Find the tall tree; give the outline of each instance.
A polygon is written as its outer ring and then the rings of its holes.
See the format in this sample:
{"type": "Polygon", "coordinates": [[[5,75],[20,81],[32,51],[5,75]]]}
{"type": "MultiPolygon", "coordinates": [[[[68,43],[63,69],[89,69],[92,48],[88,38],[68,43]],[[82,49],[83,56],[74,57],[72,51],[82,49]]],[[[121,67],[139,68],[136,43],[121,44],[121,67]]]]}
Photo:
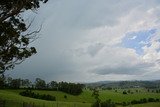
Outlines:
{"type": "Polygon", "coordinates": [[[45,80],[39,79],[41,78],[36,78],[35,85],[36,88],[39,89],[45,89],[46,88],[46,84],[45,80]]]}
{"type": "Polygon", "coordinates": [[[58,83],[56,81],[52,81],[48,84],[50,84],[50,88],[54,90],[58,90],[58,83]]]}
{"type": "Polygon", "coordinates": [[[21,83],[21,79],[13,79],[10,84],[10,88],[12,88],[16,89],[20,88],[21,83]]]}
{"type": "Polygon", "coordinates": [[[36,36],[34,35],[38,33],[38,31],[34,31],[29,33],[26,33],[27,29],[29,28],[31,24],[30,24],[27,26],[21,14],[27,10],[35,10],[40,7],[40,2],[46,3],[49,0],[0,0],[0,74],[2,74],[7,70],[14,68],[15,65],[20,63],[31,56],[36,53],[36,49],[34,47],[30,47],[28,46],[31,41],[35,39],[36,36]]]}
{"type": "Polygon", "coordinates": [[[100,107],[100,102],[101,100],[99,98],[99,90],[95,88],[94,90],[93,88],[93,92],[92,95],[95,99],[95,103],[91,106],[94,107],[100,107]]]}

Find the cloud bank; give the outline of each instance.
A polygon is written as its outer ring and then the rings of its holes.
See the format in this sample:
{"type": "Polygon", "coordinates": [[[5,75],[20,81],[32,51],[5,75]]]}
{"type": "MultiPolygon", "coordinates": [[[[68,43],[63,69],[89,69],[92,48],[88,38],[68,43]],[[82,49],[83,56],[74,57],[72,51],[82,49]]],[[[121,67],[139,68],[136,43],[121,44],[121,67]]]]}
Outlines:
{"type": "Polygon", "coordinates": [[[10,73],[13,77],[17,77],[30,78],[40,77],[48,81],[52,80],[63,81],[85,82],[107,80],[111,80],[150,79],[158,79],[160,78],[156,75],[160,75],[160,14],[160,4],[159,0],[154,0],[150,1],[144,0],[126,0],[106,0],[72,0],[68,1],[64,0],[53,1],[55,0],[47,2],[49,4],[43,5],[36,16],[36,20],[33,25],[33,28],[36,28],[39,23],[43,22],[43,28],[41,32],[41,37],[37,41],[33,43],[33,46],[37,47],[38,54],[26,61],[22,64],[18,66],[10,73]]]}

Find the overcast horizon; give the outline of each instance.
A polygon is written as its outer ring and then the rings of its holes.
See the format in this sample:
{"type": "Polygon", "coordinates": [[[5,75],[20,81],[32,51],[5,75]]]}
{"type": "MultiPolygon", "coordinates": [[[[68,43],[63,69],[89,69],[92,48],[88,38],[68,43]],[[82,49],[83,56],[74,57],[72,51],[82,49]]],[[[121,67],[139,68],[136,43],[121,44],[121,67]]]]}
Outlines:
{"type": "Polygon", "coordinates": [[[38,53],[27,59],[21,64],[16,66],[13,70],[7,71],[6,74],[15,78],[26,78],[33,80],[38,77],[48,81],[54,80],[57,81],[80,82],[87,82],[104,81],[108,80],[112,81],[125,80],[158,80],[160,76],[160,0],[68,0],[50,0],[45,4],[41,5],[40,9],[35,13],[29,12],[25,13],[25,17],[31,20],[35,19],[30,30],[38,29],[41,25],[43,26],[38,39],[31,44],[31,45],[36,47],[38,53]]]}

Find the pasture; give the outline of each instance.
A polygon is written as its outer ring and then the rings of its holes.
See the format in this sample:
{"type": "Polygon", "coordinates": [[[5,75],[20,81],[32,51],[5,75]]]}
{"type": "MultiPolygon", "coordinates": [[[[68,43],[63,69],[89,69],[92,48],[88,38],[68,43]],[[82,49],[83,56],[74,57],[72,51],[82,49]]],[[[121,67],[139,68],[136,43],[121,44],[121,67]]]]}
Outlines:
{"type": "MultiPolygon", "coordinates": [[[[6,107],[22,107],[22,103],[25,102],[31,103],[40,107],[90,107],[93,102],[95,101],[93,97],[92,96],[92,91],[88,90],[84,90],[83,93],[77,96],[72,95],[64,93],[65,92],[56,91],[38,90],[34,90],[35,93],[46,94],[52,95],[56,97],[56,101],[49,101],[37,99],[26,97],[19,95],[19,91],[20,92],[24,90],[15,90],[9,89],[7,90],[0,90],[0,99],[8,101],[7,104],[8,106],[6,107]],[[66,96],[67,96],[67,98],[63,97],[66,96]]],[[[99,93],[101,101],[106,101],[104,100],[110,99],[115,102],[117,103],[126,102],[134,100],[139,100],[143,98],[155,98],[160,99],[160,93],[156,93],[148,92],[144,89],[138,89],[142,91],[136,92],[137,89],[129,89],[133,91],[133,93],[131,94],[125,94],[125,95],[122,93],[124,89],[120,89],[115,92],[115,90],[100,90],[99,93]]],[[[160,102],[156,103],[137,104],[128,107],[160,107],[160,102]]],[[[122,106],[117,106],[120,107],[122,106]]]]}

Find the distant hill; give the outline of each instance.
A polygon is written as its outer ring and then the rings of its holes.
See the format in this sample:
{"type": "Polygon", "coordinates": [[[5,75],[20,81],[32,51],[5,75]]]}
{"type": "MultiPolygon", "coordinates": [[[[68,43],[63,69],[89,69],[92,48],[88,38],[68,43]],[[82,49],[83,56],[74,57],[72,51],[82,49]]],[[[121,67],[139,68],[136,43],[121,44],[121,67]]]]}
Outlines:
{"type": "Polygon", "coordinates": [[[155,80],[151,81],[147,80],[149,81],[134,80],[136,81],[102,81],[91,83],[87,83],[86,86],[92,88],[98,87],[101,88],[109,88],[107,87],[116,88],[137,88],[141,87],[146,88],[160,88],[160,80],[155,80]]]}

